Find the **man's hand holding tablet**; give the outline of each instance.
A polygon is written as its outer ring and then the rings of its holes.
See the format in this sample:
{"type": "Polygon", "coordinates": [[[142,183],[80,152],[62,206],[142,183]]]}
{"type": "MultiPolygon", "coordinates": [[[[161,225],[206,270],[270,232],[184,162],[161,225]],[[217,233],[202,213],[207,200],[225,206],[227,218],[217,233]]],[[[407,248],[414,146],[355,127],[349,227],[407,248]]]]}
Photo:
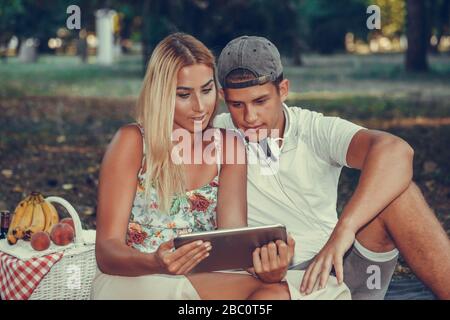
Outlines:
{"type": "Polygon", "coordinates": [[[287,242],[280,240],[275,241],[255,249],[252,255],[254,268],[247,269],[248,272],[257,276],[263,281],[269,283],[273,283],[280,282],[285,276],[293,256],[294,255],[295,243],[294,239],[288,233],[287,242]]]}

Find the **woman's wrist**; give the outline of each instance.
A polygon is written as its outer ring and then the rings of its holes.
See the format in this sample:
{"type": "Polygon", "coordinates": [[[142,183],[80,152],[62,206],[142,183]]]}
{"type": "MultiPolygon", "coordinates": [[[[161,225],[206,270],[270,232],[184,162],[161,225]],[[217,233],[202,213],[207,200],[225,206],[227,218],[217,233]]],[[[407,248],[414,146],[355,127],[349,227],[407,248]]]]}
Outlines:
{"type": "Polygon", "coordinates": [[[145,253],[146,257],[146,261],[147,267],[148,270],[152,270],[152,273],[159,274],[163,274],[165,273],[163,268],[157,256],[157,252],[154,252],[150,253],[145,253]]]}

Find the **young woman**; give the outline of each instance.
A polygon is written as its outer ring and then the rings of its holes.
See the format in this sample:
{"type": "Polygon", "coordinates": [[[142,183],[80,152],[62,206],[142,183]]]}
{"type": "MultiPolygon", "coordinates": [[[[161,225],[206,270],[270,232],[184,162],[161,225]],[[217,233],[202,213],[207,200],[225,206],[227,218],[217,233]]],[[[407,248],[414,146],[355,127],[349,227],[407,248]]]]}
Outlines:
{"type": "Polygon", "coordinates": [[[119,129],[108,147],[101,166],[98,199],[96,252],[98,271],[93,283],[91,297],[97,299],[290,299],[290,287],[285,283],[266,284],[250,274],[242,273],[204,273],[192,275],[187,274],[213,250],[210,243],[191,243],[174,250],[172,239],[179,234],[224,228],[247,226],[246,182],[246,163],[238,160],[246,151],[237,136],[232,133],[209,128],[209,123],[216,109],[218,98],[214,57],[203,44],[191,36],[178,33],[167,37],[156,47],[151,57],[137,105],[137,123],[127,125],[119,129]]]}

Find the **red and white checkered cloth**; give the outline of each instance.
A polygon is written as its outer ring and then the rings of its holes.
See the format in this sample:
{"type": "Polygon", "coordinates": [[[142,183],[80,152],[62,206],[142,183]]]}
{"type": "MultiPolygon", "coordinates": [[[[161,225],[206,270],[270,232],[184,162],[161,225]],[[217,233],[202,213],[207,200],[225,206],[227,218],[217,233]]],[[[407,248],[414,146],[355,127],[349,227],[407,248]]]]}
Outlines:
{"type": "Polygon", "coordinates": [[[26,300],[28,299],[44,277],[50,270],[52,266],[62,258],[63,252],[56,253],[40,257],[27,260],[21,260],[0,251],[0,295],[2,300],[26,300]]]}

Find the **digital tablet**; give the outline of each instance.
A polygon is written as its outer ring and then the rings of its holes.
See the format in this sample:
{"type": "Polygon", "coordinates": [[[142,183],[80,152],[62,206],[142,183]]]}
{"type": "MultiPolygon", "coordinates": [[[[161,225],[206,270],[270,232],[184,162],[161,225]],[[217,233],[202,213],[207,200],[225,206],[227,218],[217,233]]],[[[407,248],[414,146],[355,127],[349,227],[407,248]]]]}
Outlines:
{"type": "Polygon", "coordinates": [[[263,226],[231,229],[226,229],[204,232],[192,233],[178,236],[174,240],[174,247],[178,248],[185,244],[195,241],[200,240],[211,242],[212,248],[208,257],[201,262],[191,271],[192,273],[216,271],[220,270],[249,268],[253,266],[252,254],[255,249],[264,245],[272,241],[282,240],[287,243],[287,235],[285,226],[280,224],[263,226]]]}

